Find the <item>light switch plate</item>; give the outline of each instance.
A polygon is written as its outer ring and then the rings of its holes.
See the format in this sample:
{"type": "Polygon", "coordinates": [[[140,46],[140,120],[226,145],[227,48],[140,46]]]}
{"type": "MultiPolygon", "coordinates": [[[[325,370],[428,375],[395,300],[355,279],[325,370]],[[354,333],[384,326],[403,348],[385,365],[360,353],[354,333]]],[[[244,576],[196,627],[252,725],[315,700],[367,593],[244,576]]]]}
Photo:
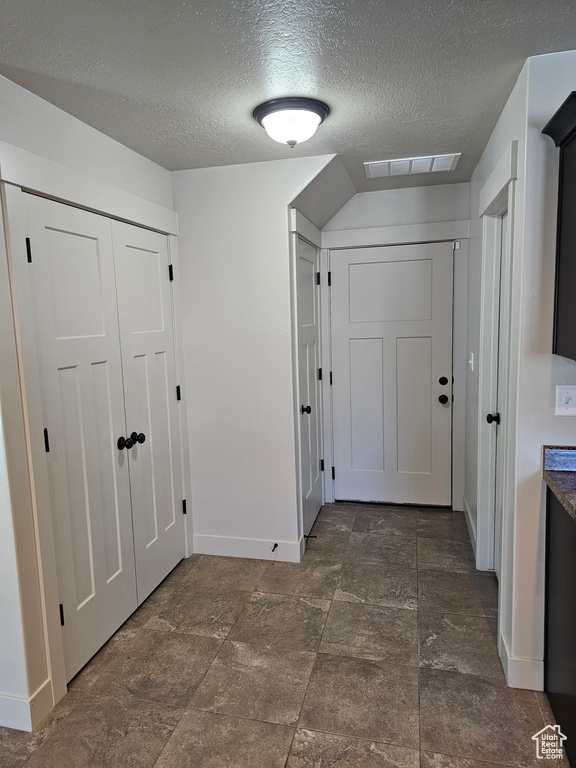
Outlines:
{"type": "Polygon", "coordinates": [[[558,386],[556,388],[556,404],[555,415],[562,416],[576,416],[576,386],[558,386]]]}

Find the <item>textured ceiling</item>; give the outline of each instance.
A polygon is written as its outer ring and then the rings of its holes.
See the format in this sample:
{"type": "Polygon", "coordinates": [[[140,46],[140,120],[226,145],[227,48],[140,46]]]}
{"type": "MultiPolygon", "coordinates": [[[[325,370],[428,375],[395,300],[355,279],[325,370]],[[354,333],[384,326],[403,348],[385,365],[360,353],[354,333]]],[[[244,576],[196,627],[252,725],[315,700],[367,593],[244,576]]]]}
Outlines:
{"type": "Polygon", "coordinates": [[[227,0],[2,0],[0,14],[0,73],[170,170],[331,153],[339,153],[358,191],[384,189],[389,187],[467,181],[527,56],[576,48],[576,2],[570,0],[227,0]],[[314,138],[293,150],[271,141],[250,116],[254,106],[267,99],[287,95],[307,95],[327,101],[333,111],[314,138]],[[463,152],[456,172],[390,179],[366,180],[362,161],[449,152],[463,152]]]}

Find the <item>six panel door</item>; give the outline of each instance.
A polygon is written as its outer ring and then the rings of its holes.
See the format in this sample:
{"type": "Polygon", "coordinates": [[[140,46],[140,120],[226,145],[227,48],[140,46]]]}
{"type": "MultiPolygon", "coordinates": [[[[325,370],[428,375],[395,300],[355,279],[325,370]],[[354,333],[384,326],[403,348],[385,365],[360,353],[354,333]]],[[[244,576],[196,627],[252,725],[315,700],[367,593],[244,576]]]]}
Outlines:
{"type": "Polygon", "coordinates": [[[336,499],[449,506],[451,502],[451,427],[453,259],[452,242],[343,250],[331,253],[332,290],[331,294],[335,495],[336,499]]]}

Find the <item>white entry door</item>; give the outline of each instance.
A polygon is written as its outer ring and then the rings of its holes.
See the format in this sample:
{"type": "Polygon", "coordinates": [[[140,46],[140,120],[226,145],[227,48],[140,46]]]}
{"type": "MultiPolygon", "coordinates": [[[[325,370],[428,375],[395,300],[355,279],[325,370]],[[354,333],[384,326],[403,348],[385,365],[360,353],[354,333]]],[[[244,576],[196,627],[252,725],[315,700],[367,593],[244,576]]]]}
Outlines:
{"type": "Polygon", "coordinates": [[[127,451],[117,451],[116,439],[126,433],[113,254],[109,219],[37,197],[25,195],[32,257],[30,268],[41,381],[49,482],[57,556],[59,589],[64,623],[63,636],[67,680],[72,677],[137,607],[128,459],[127,451]]]}
{"type": "Polygon", "coordinates": [[[320,362],[319,303],[319,289],[316,278],[319,266],[318,250],[300,237],[296,237],[297,303],[298,329],[299,413],[300,424],[301,486],[304,534],[308,535],[322,504],[322,477],[320,469],[321,449],[321,393],[319,377],[320,362]]]}
{"type": "Polygon", "coordinates": [[[127,435],[137,434],[142,442],[137,442],[127,451],[130,469],[138,598],[139,605],[183,557],[184,526],[181,495],[176,497],[175,492],[181,485],[179,457],[179,437],[176,393],[174,335],[169,276],[169,258],[166,236],[119,222],[112,222],[123,369],[127,435]]]}
{"type": "Polygon", "coordinates": [[[331,293],[335,493],[335,499],[450,506],[451,502],[452,309],[453,301],[453,243],[434,243],[344,250],[331,253],[332,288],[331,293]]]}

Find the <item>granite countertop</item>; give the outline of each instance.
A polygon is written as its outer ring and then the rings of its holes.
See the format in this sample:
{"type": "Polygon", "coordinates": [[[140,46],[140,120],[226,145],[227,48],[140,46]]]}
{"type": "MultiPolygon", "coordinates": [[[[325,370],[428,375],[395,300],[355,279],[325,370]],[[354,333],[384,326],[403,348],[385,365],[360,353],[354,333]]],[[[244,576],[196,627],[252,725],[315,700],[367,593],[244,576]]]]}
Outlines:
{"type": "Polygon", "coordinates": [[[576,523],[576,446],[571,447],[561,446],[543,446],[543,477],[547,485],[576,523]]]}

